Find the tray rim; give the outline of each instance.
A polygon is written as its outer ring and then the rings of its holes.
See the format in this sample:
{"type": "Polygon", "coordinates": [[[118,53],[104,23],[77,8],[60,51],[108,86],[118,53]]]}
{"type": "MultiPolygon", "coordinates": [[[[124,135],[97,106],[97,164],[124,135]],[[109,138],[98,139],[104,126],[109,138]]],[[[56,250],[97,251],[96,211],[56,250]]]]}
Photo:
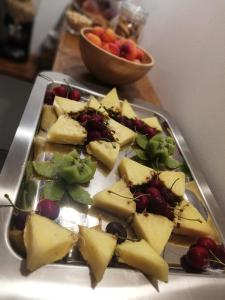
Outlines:
{"type": "MultiPolygon", "coordinates": [[[[100,97],[105,95],[94,91],[80,84],[70,77],[64,74],[49,71],[40,73],[36,79],[26,106],[9,151],[0,176],[0,204],[9,204],[2,196],[6,193],[9,194],[13,202],[15,203],[24,173],[25,167],[39,121],[45,93],[47,86],[52,83],[45,78],[50,77],[53,83],[61,83],[68,82],[71,86],[76,87],[83,91],[100,97]],[[15,168],[14,162],[18,163],[20,168],[15,168]],[[22,149],[18,150],[18,145],[22,143],[22,149]],[[10,174],[10,181],[8,174],[10,174]]],[[[223,242],[225,242],[225,225],[219,207],[196,162],[189,148],[175,122],[166,111],[147,102],[140,99],[134,98],[130,104],[136,107],[144,108],[160,116],[168,123],[176,143],[191,171],[206,205],[211,215],[223,242]]],[[[12,249],[8,239],[8,228],[11,215],[13,209],[11,208],[0,209],[0,223],[3,233],[0,237],[0,254],[4,256],[4,267],[9,262],[12,268],[15,262],[21,261],[21,257],[12,249]]],[[[181,272],[176,268],[170,267],[170,273],[188,275],[187,273],[181,272]]],[[[196,276],[218,277],[218,275],[205,273],[196,276]]],[[[54,264],[50,266],[58,266],[54,264]]]]}

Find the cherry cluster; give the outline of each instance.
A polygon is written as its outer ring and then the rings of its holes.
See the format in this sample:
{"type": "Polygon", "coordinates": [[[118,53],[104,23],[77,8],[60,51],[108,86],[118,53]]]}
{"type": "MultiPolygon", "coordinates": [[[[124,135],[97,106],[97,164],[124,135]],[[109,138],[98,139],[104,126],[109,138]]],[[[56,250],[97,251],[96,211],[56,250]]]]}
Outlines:
{"type": "Polygon", "coordinates": [[[44,103],[51,105],[53,104],[54,98],[56,96],[57,96],[70,99],[71,100],[80,101],[81,97],[80,91],[76,89],[72,88],[68,86],[62,85],[58,85],[60,86],[57,86],[52,89],[48,89],[46,92],[44,100],[44,103]]]}
{"type": "Polygon", "coordinates": [[[112,132],[107,126],[107,121],[104,116],[94,111],[87,111],[82,113],[77,117],[77,121],[81,123],[81,125],[85,127],[87,131],[87,142],[93,141],[96,140],[105,140],[110,142],[114,141],[114,138],[112,132]]]}
{"type": "Polygon", "coordinates": [[[137,186],[133,186],[130,188],[132,192],[136,202],[136,211],[140,213],[144,211],[148,212],[162,215],[166,217],[171,220],[175,219],[174,218],[174,207],[180,202],[180,198],[174,194],[171,190],[165,187],[163,183],[159,179],[157,175],[146,184],[137,186]]]}
{"type": "Polygon", "coordinates": [[[222,245],[217,245],[214,240],[208,237],[202,237],[197,240],[196,244],[190,246],[190,247],[186,255],[182,256],[181,261],[181,265],[186,272],[199,273],[203,271],[208,267],[214,268],[215,269],[219,269],[224,268],[225,264],[225,247],[222,245]]]}
{"type": "Polygon", "coordinates": [[[157,130],[156,129],[149,126],[144,122],[142,120],[135,118],[137,119],[130,119],[124,116],[118,115],[117,114],[114,118],[120,123],[125,126],[137,132],[141,133],[145,135],[149,138],[153,137],[157,132],[157,130]]]}

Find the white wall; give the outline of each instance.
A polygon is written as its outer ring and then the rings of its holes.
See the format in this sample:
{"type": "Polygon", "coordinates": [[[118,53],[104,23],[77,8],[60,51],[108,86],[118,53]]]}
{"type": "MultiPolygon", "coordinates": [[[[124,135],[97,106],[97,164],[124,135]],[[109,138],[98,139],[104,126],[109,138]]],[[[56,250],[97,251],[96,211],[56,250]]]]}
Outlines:
{"type": "Polygon", "coordinates": [[[224,187],[225,179],[225,0],[172,0],[168,1],[162,0],[142,0],[141,2],[149,12],[149,19],[143,36],[142,43],[153,55],[156,61],[155,66],[149,76],[164,108],[175,118],[192,151],[199,162],[208,182],[220,203],[225,202],[225,191],[224,187]]]}

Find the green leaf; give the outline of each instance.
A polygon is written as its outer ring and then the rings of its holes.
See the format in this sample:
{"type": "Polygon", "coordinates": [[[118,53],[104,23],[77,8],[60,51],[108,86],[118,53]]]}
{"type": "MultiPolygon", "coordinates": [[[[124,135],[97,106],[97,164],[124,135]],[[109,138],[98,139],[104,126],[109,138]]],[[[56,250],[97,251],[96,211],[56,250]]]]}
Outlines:
{"type": "Polygon", "coordinates": [[[80,186],[78,185],[68,185],[67,188],[68,193],[72,199],[73,201],[86,205],[92,204],[92,200],[90,194],[80,186]]]}
{"type": "Polygon", "coordinates": [[[64,187],[62,183],[58,181],[49,181],[48,183],[47,181],[43,189],[42,194],[43,198],[48,198],[46,199],[58,201],[61,200],[64,194],[64,187]]]}
{"type": "Polygon", "coordinates": [[[181,166],[181,163],[178,161],[169,156],[169,157],[166,158],[165,163],[166,167],[170,169],[175,169],[181,166]]]}
{"type": "Polygon", "coordinates": [[[139,149],[134,149],[135,154],[139,159],[144,161],[148,161],[148,158],[143,150],[139,149]]]}
{"type": "Polygon", "coordinates": [[[136,142],[139,147],[145,150],[146,147],[148,142],[148,138],[144,135],[142,134],[138,134],[136,138],[136,142]]]}

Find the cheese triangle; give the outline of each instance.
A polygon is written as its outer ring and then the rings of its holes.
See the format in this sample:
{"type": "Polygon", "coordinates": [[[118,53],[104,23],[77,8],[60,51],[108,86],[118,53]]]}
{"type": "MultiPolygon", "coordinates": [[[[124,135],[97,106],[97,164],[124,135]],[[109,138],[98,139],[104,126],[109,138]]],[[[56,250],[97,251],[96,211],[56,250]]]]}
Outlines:
{"type": "Polygon", "coordinates": [[[147,182],[151,179],[154,174],[155,171],[152,169],[142,165],[128,158],[123,158],[120,163],[119,166],[119,171],[122,178],[126,181],[128,185],[140,185],[147,182]]]}
{"type": "Polygon", "coordinates": [[[29,271],[33,271],[42,266],[47,264],[52,263],[61,259],[68,253],[75,243],[77,239],[76,235],[70,231],[60,226],[47,218],[41,216],[36,214],[28,216],[25,227],[24,232],[24,242],[26,249],[27,256],[26,261],[26,266],[29,271]]]}
{"type": "Polygon", "coordinates": [[[119,144],[115,142],[109,142],[101,140],[97,141],[93,141],[88,144],[86,148],[88,153],[92,155],[98,160],[104,164],[104,165],[110,169],[112,169],[118,156],[120,148],[119,144]]]}
{"type": "Polygon", "coordinates": [[[81,253],[84,259],[90,267],[92,273],[96,282],[101,281],[105,271],[114,253],[116,246],[117,241],[115,237],[110,234],[104,232],[94,228],[89,228],[81,226],[80,225],[80,229],[79,233],[80,237],[78,246],[81,253]]]}
{"type": "Polygon", "coordinates": [[[117,182],[111,186],[104,190],[96,194],[93,198],[93,205],[100,208],[105,210],[117,216],[125,218],[129,217],[131,214],[135,212],[136,208],[136,204],[134,200],[133,201],[133,196],[123,179],[122,179],[117,182]]]}
{"type": "Polygon", "coordinates": [[[161,254],[165,247],[173,230],[174,224],[174,223],[167,218],[163,216],[150,213],[146,213],[140,214],[136,213],[134,216],[133,222],[132,223],[132,227],[138,238],[146,240],[153,249],[159,254],[161,254]]]}
{"type": "Polygon", "coordinates": [[[185,187],[185,175],[183,172],[169,171],[163,171],[159,174],[159,178],[169,190],[170,189],[172,188],[172,192],[176,195],[178,196],[182,196],[184,195],[185,187]]]}

